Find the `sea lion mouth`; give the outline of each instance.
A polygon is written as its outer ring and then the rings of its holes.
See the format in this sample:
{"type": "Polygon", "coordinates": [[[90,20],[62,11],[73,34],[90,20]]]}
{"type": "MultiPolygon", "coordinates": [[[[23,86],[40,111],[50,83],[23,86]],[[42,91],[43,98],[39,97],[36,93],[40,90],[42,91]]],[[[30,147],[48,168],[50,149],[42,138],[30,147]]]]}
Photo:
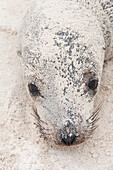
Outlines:
{"type": "Polygon", "coordinates": [[[71,120],[67,120],[64,125],[64,126],[61,127],[59,131],[57,126],[57,128],[53,126],[51,129],[50,129],[48,124],[40,119],[40,117],[37,112],[36,107],[35,109],[33,108],[34,113],[33,115],[36,119],[37,120],[36,124],[36,128],[37,126],[39,130],[41,135],[40,137],[44,138],[46,140],[53,141],[58,145],[64,145],[66,146],[77,145],[84,142],[86,140],[91,137],[94,132],[94,130],[99,126],[95,124],[99,119],[99,112],[101,107],[103,103],[103,100],[96,108],[92,113],[90,117],[87,120],[83,121],[81,117],[81,124],[80,121],[78,125],[77,125],[71,120]]]}

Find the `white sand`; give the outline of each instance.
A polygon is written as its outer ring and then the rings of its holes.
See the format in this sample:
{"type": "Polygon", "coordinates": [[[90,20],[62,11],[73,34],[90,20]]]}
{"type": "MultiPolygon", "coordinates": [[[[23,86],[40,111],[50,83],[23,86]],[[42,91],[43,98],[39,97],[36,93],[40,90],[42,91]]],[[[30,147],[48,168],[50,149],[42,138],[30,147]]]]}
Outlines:
{"type": "Polygon", "coordinates": [[[23,84],[22,77],[22,72],[20,64],[19,59],[16,54],[17,32],[23,15],[25,11],[29,4],[30,0],[0,0],[0,170],[8,170],[12,169],[17,170],[40,170],[44,169],[57,170],[61,169],[70,170],[101,170],[105,169],[109,170],[113,170],[113,59],[105,64],[99,96],[97,101],[101,100],[105,94],[105,100],[100,112],[99,128],[95,132],[95,133],[91,139],[82,144],[77,146],[67,147],[49,146],[47,143],[42,141],[37,134],[37,130],[34,124],[35,120],[32,115],[31,104],[26,93],[25,88],[23,84]]]}

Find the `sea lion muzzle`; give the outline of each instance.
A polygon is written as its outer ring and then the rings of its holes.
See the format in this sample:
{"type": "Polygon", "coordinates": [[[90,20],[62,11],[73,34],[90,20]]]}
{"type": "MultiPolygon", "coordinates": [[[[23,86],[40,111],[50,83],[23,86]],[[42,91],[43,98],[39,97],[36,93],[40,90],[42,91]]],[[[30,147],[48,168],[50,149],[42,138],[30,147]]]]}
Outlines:
{"type": "Polygon", "coordinates": [[[59,137],[61,141],[61,142],[69,146],[70,145],[72,145],[75,140],[76,136],[77,136],[76,129],[74,125],[74,123],[73,123],[69,120],[67,121],[66,121],[62,129],[62,131],[61,129],[59,133],[59,137]]]}

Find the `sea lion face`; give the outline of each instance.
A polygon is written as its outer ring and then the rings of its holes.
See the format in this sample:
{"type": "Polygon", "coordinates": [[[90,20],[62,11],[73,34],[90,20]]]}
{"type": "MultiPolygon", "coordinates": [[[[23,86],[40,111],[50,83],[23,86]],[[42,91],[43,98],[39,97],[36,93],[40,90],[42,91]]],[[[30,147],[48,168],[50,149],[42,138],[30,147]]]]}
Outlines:
{"type": "MultiPolygon", "coordinates": [[[[31,23],[32,27],[27,25],[27,29],[24,29],[22,36],[22,54],[21,59],[24,70],[24,75],[25,77],[27,90],[34,102],[36,109],[34,110],[36,115],[37,120],[37,124],[43,137],[51,140],[58,144],[65,144],[67,145],[78,144],[82,142],[91,135],[94,129],[94,125],[97,120],[97,111],[99,110],[94,111],[94,98],[97,91],[99,85],[102,72],[102,68],[104,57],[104,49],[103,51],[104,42],[98,21],[87,16],[85,23],[83,18],[76,19],[76,23],[73,21],[69,22],[69,17],[62,26],[62,20],[57,19],[55,20],[48,17],[43,23],[43,20],[38,21],[38,26],[36,27],[37,21],[35,24],[31,23]],[[87,23],[89,27],[89,30],[86,29],[87,23]],[[80,22],[82,28],[79,28],[80,22]]],[[[59,17],[63,19],[63,15],[59,17]]]]}

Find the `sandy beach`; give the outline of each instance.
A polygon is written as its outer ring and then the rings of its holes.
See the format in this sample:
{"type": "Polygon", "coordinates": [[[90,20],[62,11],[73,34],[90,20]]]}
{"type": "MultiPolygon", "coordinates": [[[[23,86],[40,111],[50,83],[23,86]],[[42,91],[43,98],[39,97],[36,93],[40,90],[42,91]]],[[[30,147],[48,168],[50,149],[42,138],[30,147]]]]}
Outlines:
{"type": "Polygon", "coordinates": [[[98,122],[99,126],[96,130],[92,138],[82,144],[75,146],[70,147],[54,146],[49,145],[40,138],[35,125],[34,124],[36,121],[32,114],[32,104],[27,95],[25,87],[23,83],[23,79],[22,70],[19,58],[16,53],[16,49],[18,34],[19,27],[20,27],[22,18],[28,6],[29,6],[30,0],[0,0],[0,169],[3,170],[113,170],[113,58],[105,63],[102,78],[101,85],[99,93],[97,97],[97,103],[102,100],[104,95],[105,99],[100,111],[100,119],[98,122]]]}

